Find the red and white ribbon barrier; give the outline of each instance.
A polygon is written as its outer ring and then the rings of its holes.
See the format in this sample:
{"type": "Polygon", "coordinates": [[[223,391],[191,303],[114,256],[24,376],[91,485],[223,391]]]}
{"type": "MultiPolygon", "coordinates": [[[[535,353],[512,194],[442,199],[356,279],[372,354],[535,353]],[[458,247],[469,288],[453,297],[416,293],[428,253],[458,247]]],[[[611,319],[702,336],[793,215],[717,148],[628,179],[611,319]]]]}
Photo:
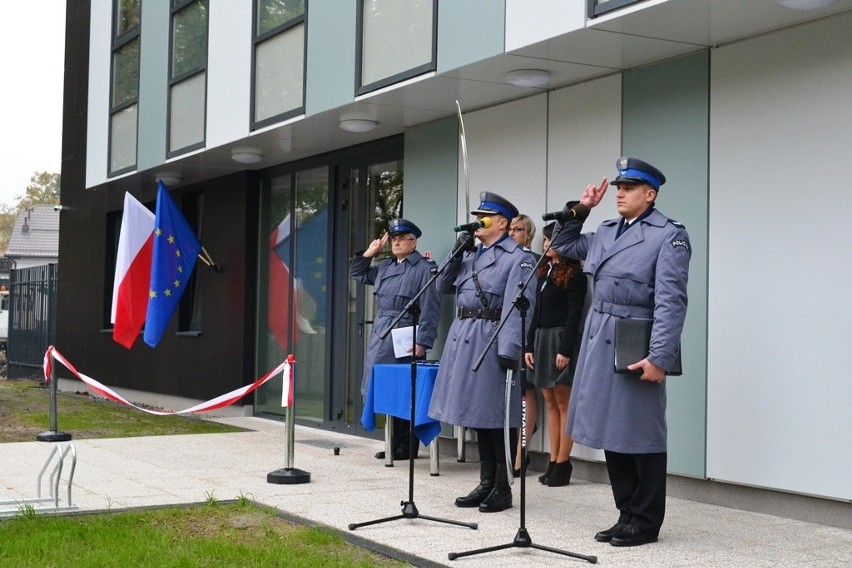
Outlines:
{"type": "Polygon", "coordinates": [[[46,382],[50,382],[52,359],[55,359],[64,365],[69,371],[95,391],[108,399],[130,406],[147,413],[157,415],[187,414],[211,411],[228,406],[250,393],[283,371],[288,362],[292,365],[295,361],[292,355],[288,356],[288,361],[283,362],[251,384],[234,390],[215,398],[186,409],[175,411],[157,411],[140,407],[128,401],[108,387],[96,380],[80,372],[63,356],[51,345],[47,350],[44,357],[43,368],[46,382]]]}
{"type": "Polygon", "coordinates": [[[283,371],[282,400],[282,407],[286,408],[294,406],[294,370],[295,358],[293,354],[289,354],[284,364],[283,371]]]}

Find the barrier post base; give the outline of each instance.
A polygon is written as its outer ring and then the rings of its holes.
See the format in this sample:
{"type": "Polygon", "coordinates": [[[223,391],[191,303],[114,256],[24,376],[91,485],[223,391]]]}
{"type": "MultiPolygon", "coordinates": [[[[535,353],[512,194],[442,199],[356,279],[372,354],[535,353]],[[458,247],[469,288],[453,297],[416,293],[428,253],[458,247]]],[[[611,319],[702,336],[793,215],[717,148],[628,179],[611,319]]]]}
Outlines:
{"type": "Polygon", "coordinates": [[[68,433],[55,431],[48,431],[40,433],[36,437],[36,441],[49,442],[59,442],[68,441],[72,439],[72,435],[68,433]]]}
{"type": "Polygon", "coordinates": [[[310,482],[310,473],[296,468],[284,468],[273,471],[267,474],[267,482],[277,484],[298,484],[310,482]]]}

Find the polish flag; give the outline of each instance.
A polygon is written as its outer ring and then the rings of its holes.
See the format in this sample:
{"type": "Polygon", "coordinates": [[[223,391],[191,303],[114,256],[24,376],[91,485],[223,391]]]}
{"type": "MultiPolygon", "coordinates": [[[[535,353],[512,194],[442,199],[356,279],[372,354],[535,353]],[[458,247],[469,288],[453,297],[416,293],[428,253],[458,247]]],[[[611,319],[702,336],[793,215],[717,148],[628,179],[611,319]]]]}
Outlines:
{"type": "Polygon", "coordinates": [[[111,320],[114,325],[113,337],[115,341],[129,350],[132,346],[145,322],[147,309],[150,282],[155,215],[130,194],[126,193],[116,261],[111,320]]]}

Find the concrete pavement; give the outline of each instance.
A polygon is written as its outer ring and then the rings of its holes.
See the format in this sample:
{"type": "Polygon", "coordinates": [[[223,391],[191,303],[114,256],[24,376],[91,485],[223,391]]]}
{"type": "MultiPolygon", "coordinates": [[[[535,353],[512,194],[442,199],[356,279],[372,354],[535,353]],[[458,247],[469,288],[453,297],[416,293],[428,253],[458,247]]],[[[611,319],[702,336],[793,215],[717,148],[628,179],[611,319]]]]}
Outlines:
{"type": "MultiPolygon", "coordinates": [[[[530,548],[514,548],[450,560],[447,554],[511,543],[520,529],[520,479],[513,485],[514,508],[490,515],[453,506],[454,497],[468,493],[478,482],[478,464],[441,456],[440,476],[429,475],[429,459],[415,459],[414,502],[421,516],[351,529],[349,525],[401,514],[401,501],[408,501],[408,462],[398,462],[391,469],[372,456],[383,444],[374,440],[297,426],[294,467],[311,473],[310,483],[290,485],[267,484],[266,474],[284,467],[285,433],[283,423],[252,417],[218,419],[251,430],[239,433],[109,439],[72,440],[78,456],[71,501],[83,511],[110,510],[146,506],[203,502],[210,497],[224,501],[244,496],[277,509],[289,517],[334,528],[346,537],[420,566],[488,567],[589,564],[585,560],[530,548]],[[422,516],[479,524],[477,530],[429,520],[422,516]]],[[[597,558],[597,564],[614,567],[707,567],[726,566],[771,567],[804,565],[836,568],[852,566],[852,531],[757,513],[752,513],[670,497],[667,504],[667,517],[658,542],[634,548],[618,548],[594,541],[594,533],[613,524],[616,518],[609,486],[574,478],[568,487],[550,488],[537,483],[537,473],[527,476],[524,524],[534,544],[597,558]]],[[[52,449],[48,443],[34,442],[0,444],[0,501],[34,496],[36,477],[52,449]]],[[[64,481],[59,494],[63,502],[67,497],[64,481]]]]}

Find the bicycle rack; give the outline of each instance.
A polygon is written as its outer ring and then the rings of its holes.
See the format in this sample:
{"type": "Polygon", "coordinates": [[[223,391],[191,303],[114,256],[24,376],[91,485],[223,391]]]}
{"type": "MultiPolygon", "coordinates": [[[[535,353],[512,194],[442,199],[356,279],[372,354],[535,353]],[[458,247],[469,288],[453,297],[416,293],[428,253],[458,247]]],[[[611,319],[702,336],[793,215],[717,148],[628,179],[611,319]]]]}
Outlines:
{"type": "Polygon", "coordinates": [[[53,504],[33,508],[36,513],[56,512],[74,510],[79,508],[72,504],[72,485],[74,473],[76,468],[77,456],[75,446],[69,443],[60,451],[60,445],[54,446],[39,474],[36,481],[36,497],[7,500],[0,500],[0,516],[6,516],[19,515],[23,513],[26,505],[41,504],[53,504]],[[59,494],[59,487],[65,460],[69,453],[71,454],[71,462],[67,480],[67,504],[61,504],[59,494]],[[56,461],[50,473],[48,487],[50,496],[42,497],[42,480],[52,461],[56,461]]]}

